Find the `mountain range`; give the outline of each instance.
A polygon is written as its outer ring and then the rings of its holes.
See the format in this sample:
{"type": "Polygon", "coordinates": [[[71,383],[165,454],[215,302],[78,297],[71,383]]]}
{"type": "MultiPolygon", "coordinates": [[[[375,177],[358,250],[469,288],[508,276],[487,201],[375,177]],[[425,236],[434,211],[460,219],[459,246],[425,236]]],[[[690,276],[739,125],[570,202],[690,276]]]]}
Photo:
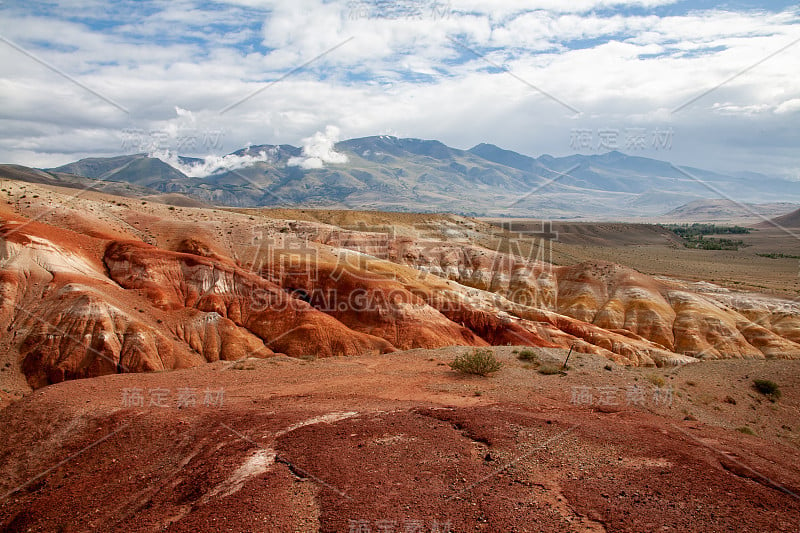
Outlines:
{"type": "MultiPolygon", "coordinates": [[[[389,136],[375,136],[341,141],[332,146],[337,163],[316,159],[313,164],[303,164],[311,158],[307,149],[288,145],[258,145],[240,149],[219,160],[238,161],[240,168],[228,163],[196,173],[205,162],[197,158],[177,157],[171,164],[146,154],[83,159],[49,171],[120,183],[148,189],[152,194],[181,194],[209,204],[239,207],[272,206],[293,206],[426,212],[454,212],[469,215],[563,218],[616,219],[660,216],[691,201],[724,199],[739,203],[800,202],[800,182],[752,173],[725,174],[612,151],[604,154],[555,157],[546,154],[535,158],[489,144],[480,144],[468,150],[455,149],[435,140],[406,139],[389,136]]],[[[797,206],[787,205],[786,212],[797,206]]]]}

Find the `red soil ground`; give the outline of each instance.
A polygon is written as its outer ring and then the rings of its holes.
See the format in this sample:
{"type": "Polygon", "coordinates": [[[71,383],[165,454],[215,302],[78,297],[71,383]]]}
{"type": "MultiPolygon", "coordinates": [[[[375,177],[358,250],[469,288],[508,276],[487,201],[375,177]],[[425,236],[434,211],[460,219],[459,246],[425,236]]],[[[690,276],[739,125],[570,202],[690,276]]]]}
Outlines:
{"type": "MultiPolygon", "coordinates": [[[[715,424],[682,419],[696,387],[712,393],[714,383],[748,375],[754,362],[701,363],[662,374],[677,389],[674,405],[578,405],[570,399],[573,388],[645,383],[649,371],[619,367],[604,372],[604,358],[578,355],[566,376],[543,376],[516,359],[509,348],[496,349],[505,367],[490,378],[463,377],[444,364],[464,349],[452,348],[387,355],[305,361],[287,358],[216,363],[169,373],[111,376],[60,383],[40,390],[0,412],[4,438],[0,446],[0,523],[5,531],[705,531],[797,531],[800,520],[800,455],[795,442],[771,436],[769,427],[756,437],[726,428],[721,414],[715,424]],[[707,372],[709,387],[685,385],[695,372],[707,372]],[[182,388],[195,392],[196,405],[178,405],[182,388]],[[140,389],[144,406],[130,406],[131,392],[140,389]],[[165,391],[164,407],[151,406],[160,389],[165,391]],[[224,390],[224,397],[205,399],[205,390],[224,390]]],[[[738,403],[726,415],[734,425],[755,406],[779,419],[797,414],[796,362],[780,360],[772,370],[784,383],[784,397],[776,403],[757,401],[757,393],[736,386],[738,403]]],[[[539,351],[542,360],[564,356],[560,351],[539,351]]],[[[692,408],[703,418],[703,403],[692,408]]]]}

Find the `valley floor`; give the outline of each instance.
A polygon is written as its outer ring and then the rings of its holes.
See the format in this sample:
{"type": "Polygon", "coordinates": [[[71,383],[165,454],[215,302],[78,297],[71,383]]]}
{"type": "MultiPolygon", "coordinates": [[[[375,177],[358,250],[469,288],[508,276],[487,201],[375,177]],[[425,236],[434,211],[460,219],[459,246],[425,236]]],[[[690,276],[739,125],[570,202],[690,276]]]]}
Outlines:
{"type": "Polygon", "coordinates": [[[737,250],[713,250],[691,249],[684,247],[676,236],[654,224],[586,222],[544,222],[537,220],[514,219],[508,222],[501,219],[489,219],[496,226],[511,227],[513,231],[506,233],[498,231],[493,238],[487,238],[484,243],[490,247],[502,247],[502,242],[522,234],[525,238],[515,242],[514,246],[522,246],[522,253],[528,253],[533,257],[539,256],[550,257],[555,264],[572,265],[586,261],[606,261],[622,264],[649,275],[710,282],[734,290],[756,291],[791,299],[800,298],[800,229],[793,227],[752,228],[751,233],[735,236],[745,244],[737,250]],[[534,249],[529,252],[523,245],[528,241],[534,249]]]}

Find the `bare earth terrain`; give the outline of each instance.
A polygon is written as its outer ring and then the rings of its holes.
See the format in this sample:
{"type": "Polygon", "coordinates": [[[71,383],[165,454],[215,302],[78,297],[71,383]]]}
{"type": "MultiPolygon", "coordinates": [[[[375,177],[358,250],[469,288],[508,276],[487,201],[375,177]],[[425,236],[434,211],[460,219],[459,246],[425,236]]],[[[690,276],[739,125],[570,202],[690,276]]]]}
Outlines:
{"type": "MultiPolygon", "coordinates": [[[[751,290],[795,298],[800,294],[800,260],[796,257],[768,258],[757,254],[783,254],[789,256],[800,256],[800,228],[796,222],[778,227],[754,221],[751,234],[736,235],[736,240],[741,240],[747,245],[737,251],[687,249],[676,240],[675,236],[656,226],[644,224],[570,222],[556,221],[547,226],[549,231],[542,231],[542,221],[518,220],[511,222],[511,234],[526,233],[538,244],[538,239],[546,239],[555,264],[573,264],[593,259],[621,263],[647,274],[710,282],[733,289],[751,290]]],[[[510,223],[501,219],[491,219],[494,224],[510,223]]]]}
{"type": "MultiPolygon", "coordinates": [[[[0,515],[8,531],[208,531],[349,531],[366,524],[374,531],[392,525],[395,530],[524,531],[797,531],[800,518],[800,454],[796,430],[798,375],[797,363],[712,362],[664,371],[618,367],[608,372],[598,356],[578,356],[566,376],[544,376],[518,362],[509,347],[496,350],[506,367],[490,379],[462,377],[443,365],[463,349],[417,350],[396,355],[305,361],[283,357],[239,363],[216,363],[172,373],[110,376],[50,386],[6,409],[1,416],[8,435],[2,446],[4,494],[0,515]],[[785,397],[773,404],[747,387],[755,375],[770,377],[781,382],[785,397]],[[658,404],[652,397],[655,374],[675,389],[672,403],[658,404]],[[203,404],[203,390],[224,390],[224,403],[203,404]],[[576,404],[572,395],[585,385],[595,396],[591,404],[576,404]],[[145,406],[126,407],[126,393],[141,388],[145,406]],[[197,391],[197,405],[179,405],[179,389],[197,391]],[[151,406],[152,391],[169,391],[163,407],[151,406]],[[625,392],[637,385],[647,391],[638,405],[625,392]],[[599,405],[599,390],[618,392],[599,405]],[[748,424],[758,435],[752,436],[734,430],[748,424]]],[[[540,352],[544,361],[557,354],[540,352]]]]}
{"type": "Polygon", "coordinates": [[[0,182],[0,390],[0,528],[5,531],[793,531],[800,529],[800,332],[796,260],[759,257],[754,252],[792,252],[791,235],[766,227],[745,236],[752,245],[737,252],[685,250],[669,232],[647,225],[558,223],[546,230],[508,231],[483,221],[458,216],[299,210],[224,210],[162,203],[4,180],[0,182]],[[488,377],[462,375],[448,366],[454,358],[475,349],[490,349],[504,366],[488,377]],[[767,396],[753,387],[758,378],[778,385],[781,395],[767,396]]]}

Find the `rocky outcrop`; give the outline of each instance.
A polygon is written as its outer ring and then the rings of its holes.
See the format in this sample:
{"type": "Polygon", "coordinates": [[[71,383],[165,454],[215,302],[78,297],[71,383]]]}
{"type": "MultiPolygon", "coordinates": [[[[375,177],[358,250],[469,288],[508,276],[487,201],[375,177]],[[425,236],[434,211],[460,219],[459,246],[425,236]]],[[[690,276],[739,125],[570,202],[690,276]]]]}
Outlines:
{"type": "Polygon", "coordinates": [[[26,332],[20,348],[23,370],[33,388],[70,379],[105,375],[120,372],[145,372],[193,366],[202,361],[200,357],[195,359],[182,354],[177,354],[172,341],[161,332],[110,304],[92,290],[75,284],[69,284],[60,288],[50,297],[31,309],[28,316],[18,321],[16,326],[26,332]]]}
{"type": "Polygon", "coordinates": [[[584,263],[569,267],[557,269],[557,296],[559,313],[594,324],[602,328],[612,330],[623,330],[648,340],[668,350],[673,350],[675,340],[672,326],[675,320],[676,313],[660,291],[661,287],[653,280],[631,269],[611,264],[584,263]]]}
{"type": "MultiPolygon", "coordinates": [[[[351,356],[447,346],[523,345],[561,348],[600,355],[628,365],[668,365],[704,359],[800,357],[800,308],[768,297],[726,292],[716,288],[655,279],[620,265],[596,262],[557,267],[547,262],[540,246],[505,242],[492,251],[473,242],[474,226],[447,224],[438,239],[430,227],[383,232],[344,229],[315,222],[271,221],[259,232],[228,232],[208,221],[192,235],[190,221],[173,222],[147,214],[148,240],[160,246],[113,237],[124,232],[114,227],[79,233],[9,216],[0,228],[0,339],[7,363],[23,371],[32,388],[72,378],[118,373],[169,370],[215,361],[287,354],[293,356],[351,356]],[[279,244],[285,238],[297,240],[302,246],[279,244]]],[[[119,220],[132,227],[140,225],[133,210],[117,206],[119,220]]]]}
{"type": "Polygon", "coordinates": [[[176,337],[187,344],[190,349],[202,356],[205,361],[212,362],[220,360],[230,361],[250,357],[267,357],[275,353],[265,346],[262,340],[243,328],[216,312],[204,312],[194,309],[186,309],[184,313],[180,313],[170,329],[176,337]]]}
{"type": "Polygon", "coordinates": [[[111,279],[130,290],[140,290],[156,307],[170,311],[192,308],[215,313],[246,329],[261,339],[270,350],[293,355],[356,355],[364,353],[381,353],[393,351],[394,347],[385,339],[351,330],[340,322],[313,307],[307,302],[286,292],[275,284],[256,275],[218,261],[189,254],[161,250],[143,244],[114,242],[107,249],[104,258],[111,279]]]}
{"type": "MultiPolygon", "coordinates": [[[[686,290],[680,291],[632,269],[608,263],[594,262],[558,267],[543,261],[546,252],[533,241],[527,243],[528,248],[501,242],[498,247],[517,253],[506,253],[481,247],[462,240],[454,242],[402,235],[384,231],[332,230],[308,223],[297,223],[295,230],[311,240],[368,254],[378,249],[382,258],[492,295],[491,315],[496,315],[499,309],[513,307],[512,315],[532,319],[520,332],[506,324],[494,333],[486,330],[486,324],[497,320],[480,319],[470,328],[490,343],[503,344],[513,339],[537,345],[576,345],[575,339],[582,339],[594,348],[577,344],[581,350],[609,354],[630,364],[647,364],[684,360],[674,354],[702,359],[735,358],[800,357],[800,309],[776,308],[775,304],[754,304],[752,299],[742,298],[724,308],[719,305],[717,294],[698,294],[686,290]],[[554,337],[541,331],[543,322],[569,334],[554,337]]],[[[476,312],[463,309],[456,313],[444,313],[457,322],[467,325],[476,312]]]]}

